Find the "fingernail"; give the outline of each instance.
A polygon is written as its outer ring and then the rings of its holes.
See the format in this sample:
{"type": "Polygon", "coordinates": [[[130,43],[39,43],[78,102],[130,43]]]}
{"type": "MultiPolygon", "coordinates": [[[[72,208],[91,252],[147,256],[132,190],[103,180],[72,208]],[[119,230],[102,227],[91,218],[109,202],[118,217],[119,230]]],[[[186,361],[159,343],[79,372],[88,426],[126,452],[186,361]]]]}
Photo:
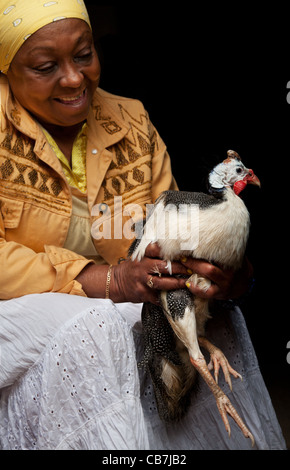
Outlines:
{"type": "Polygon", "coordinates": [[[183,257],[180,259],[182,263],[186,263],[187,261],[187,257],[183,257]]]}

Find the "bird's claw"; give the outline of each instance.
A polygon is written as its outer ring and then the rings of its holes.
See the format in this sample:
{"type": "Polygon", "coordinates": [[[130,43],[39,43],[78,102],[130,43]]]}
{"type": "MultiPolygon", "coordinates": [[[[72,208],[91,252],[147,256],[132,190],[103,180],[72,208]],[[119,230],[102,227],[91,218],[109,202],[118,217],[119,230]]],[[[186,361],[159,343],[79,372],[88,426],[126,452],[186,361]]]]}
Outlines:
{"type": "MultiPolygon", "coordinates": [[[[252,447],[254,447],[255,443],[254,437],[245,425],[235,409],[226,395],[222,393],[222,395],[216,398],[217,406],[220,413],[226,429],[230,438],[231,434],[231,429],[228,421],[227,414],[231,416],[240,428],[246,438],[250,438],[252,443],[252,447]]],[[[230,374],[237,378],[243,380],[241,375],[231,367],[228,361],[222,352],[222,351],[215,347],[214,346],[214,351],[211,355],[211,360],[208,366],[209,370],[214,370],[215,380],[218,385],[218,378],[220,366],[222,368],[226,382],[229,386],[229,387],[232,392],[232,383],[230,374]]]]}
{"type": "Polygon", "coordinates": [[[206,338],[200,337],[199,342],[200,346],[204,347],[210,354],[210,361],[208,365],[209,371],[214,371],[214,375],[216,383],[218,384],[218,380],[219,372],[220,368],[222,368],[226,383],[228,384],[231,391],[232,391],[232,386],[231,375],[236,378],[243,380],[241,375],[231,367],[228,361],[222,351],[207,340],[206,338]]]}
{"type": "MultiPolygon", "coordinates": [[[[252,447],[256,443],[252,434],[248,429],[232,404],[229,399],[217,384],[212,376],[209,371],[208,367],[204,358],[200,357],[196,359],[190,356],[190,360],[192,364],[201,375],[209,387],[215,397],[218,409],[221,416],[227,432],[228,432],[229,436],[231,435],[231,430],[227,416],[227,414],[231,416],[239,427],[243,433],[245,437],[250,439],[252,443],[252,447]]],[[[205,340],[204,340],[203,345],[213,346],[205,340]]],[[[201,338],[202,341],[205,338],[201,338]]]]}
{"type": "Polygon", "coordinates": [[[242,381],[243,379],[241,375],[231,367],[228,361],[222,352],[222,351],[217,348],[216,347],[213,353],[211,353],[211,359],[208,365],[208,369],[211,371],[213,370],[216,383],[218,384],[218,379],[220,367],[221,367],[225,378],[225,380],[229,387],[232,392],[232,384],[231,375],[237,379],[238,377],[242,381]]]}
{"type": "Polygon", "coordinates": [[[232,404],[227,396],[222,392],[216,399],[216,403],[226,429],[226,430],[231,438],[231,430],[229,422],[226,414],[230,415],[239,427],[245,437],[250,439],[253,448],[255,444],[255,440],[252,434],[246,426],[238,414],[236,410],[232,404]]]}

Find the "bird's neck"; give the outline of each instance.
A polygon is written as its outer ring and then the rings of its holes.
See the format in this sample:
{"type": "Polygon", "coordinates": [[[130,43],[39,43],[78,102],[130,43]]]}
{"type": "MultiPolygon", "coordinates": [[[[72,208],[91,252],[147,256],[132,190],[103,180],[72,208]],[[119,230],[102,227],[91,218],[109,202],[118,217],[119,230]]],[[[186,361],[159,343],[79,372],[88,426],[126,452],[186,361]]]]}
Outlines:
{"type": "Polygon", "coordinates": [[[207,259],[212,262],[220,263],[222,265],[235,268],[239,267],[244,255],[249,234],[250,220],[248,211],[242,199],[235,195],[231,188],[225,188],[223,195],[223,203],[204,211],[200,211],[200,223],[199,221],[200,241],[199,248],[195,251],[195,256],[207,259]],[[208,228],[213,224],[214,228],[211,232],[208,228]]]}

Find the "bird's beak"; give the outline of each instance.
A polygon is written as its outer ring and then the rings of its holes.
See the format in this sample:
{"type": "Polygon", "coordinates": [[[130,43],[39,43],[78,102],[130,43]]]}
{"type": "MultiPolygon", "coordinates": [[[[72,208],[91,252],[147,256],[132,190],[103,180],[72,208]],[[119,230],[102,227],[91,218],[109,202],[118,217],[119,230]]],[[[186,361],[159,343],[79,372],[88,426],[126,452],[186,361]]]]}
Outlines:
{"type": "Polygon", "coordinates": [[[249,174],[245,177],[245,181],[249,184],[251,184],[259,187],[260,189],[261,187],[261,183],[258,177],[254,174],[253,170],[249,170],[249,174]]]}

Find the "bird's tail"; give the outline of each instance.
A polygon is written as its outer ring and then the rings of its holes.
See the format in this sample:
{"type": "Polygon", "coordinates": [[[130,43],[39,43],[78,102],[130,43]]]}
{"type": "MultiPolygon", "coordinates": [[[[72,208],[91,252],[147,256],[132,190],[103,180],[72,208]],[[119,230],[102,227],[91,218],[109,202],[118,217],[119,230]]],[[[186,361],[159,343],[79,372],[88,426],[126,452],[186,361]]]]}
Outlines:
{"type": "Polygon", "coordinates": [[[178,422],[186,413],[190,404],[191,390],[196,378],[196,372],[190,363],[187,353],[184,357],[180,357],[181,361],[179,365],[167,360],[164,357],[160,358],[155,357],[156,363],[149,367],[150,373],[154,387],[157,406],[160,418],[166,422],[178,422]]]}

